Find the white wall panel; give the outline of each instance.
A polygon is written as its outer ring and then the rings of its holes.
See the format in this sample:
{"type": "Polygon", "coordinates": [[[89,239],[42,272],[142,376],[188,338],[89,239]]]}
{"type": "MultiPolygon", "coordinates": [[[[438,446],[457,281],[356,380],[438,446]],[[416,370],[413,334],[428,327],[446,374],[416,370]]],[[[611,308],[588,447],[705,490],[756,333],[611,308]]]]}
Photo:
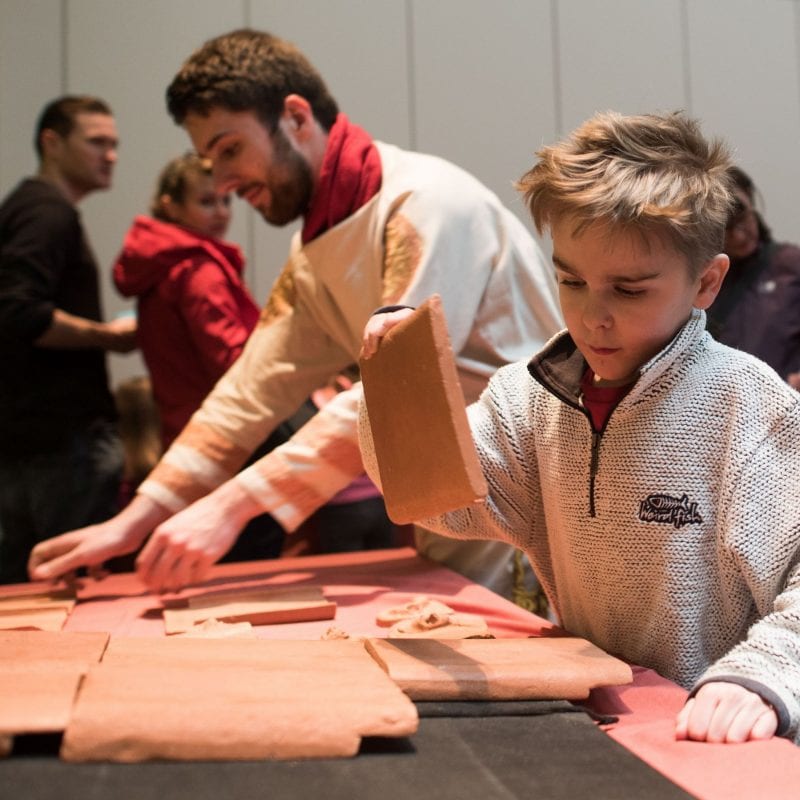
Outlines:
{"type": "Polygon", "coordinates": [[[800,205],[797,188],[800,183],[800,118],[796,19],[797,3],[786,0],[726,0],[724,14],[715,0],[689,0],[687,5],[691,66],[691,87],[695,115],[703,119],[705,130],[722,136],[733,146],[738,161],[756,182],[765,200],[765,216],[776,237],[800,243],[800,205]]]}
{"type": "Polygon", "coordinates": [[[558,0],[559,64],[563,134],[567,133],[597,111],[613,110],[625,113],[643,113],[686,108],[683,37],[681,27],[681,0],[616,0],[612,3],[601,0],[558,0]]]}
{"type": "MultiPolygon", "coordinates": [[[[531,163],[533,150],[567,132],[597,110],[611,107],[627,113],[683,107],[704,120],[706,131],[724,134],[761,188],[767,204],[767,218],[778,236],[800,242],[800,225],[795,188],[800,181],[800,3],[796,0],[499,0],[99,0],[0,0],[0,190],[4,193],[36,166],[30,142],[35,119],[44,103],[64,91],[96,93],[106,98],[115,110],[123,142],[114,189],[88,198],[81,206],[99,259],[107,272],[133,215],[145,211],[158,170],[169,157],[189,147],[189,139],[169,120],[164,107],[164,90],[184,59],[207,38],[246,24],[265,29],[295,41],[321,70],[345,113],[380,139],[445,156],[473,172],[525,216],[510,184],[531,163]]],[[[231,238],[243,245],[249,258],[248,280],[258,301],[263,301],[285,257],[290,230],[271,228],[236,200],[231,238]]],[[[115,377],[143,369],[135,358],[115,358],[115,377]]],[[[125,306],[105,280],[105,307],[110,316],[125,306]]]]}
{"type": "Polygon", "coordinates": [[[33,147],[34,128],[40,112],[45,104],[62,93],[62,35],[61,4],[52,0],[1,0],[0,5],[0,196],[7,194],[21,178],[35,171],[37,162],[33,147]]]}
{"type": "Polygon", "coordinates": [[[443,156],[472,172],[514,209],[527,224],[529,218],[512,184],[533,164],[535,149],[555,138],[555,128],[551,4],[548,0],[500,0],[491,4],[482,0],[413,0],[413,47],[416,148],[443,156]]]}
{"type": "MultiPolygon", "coordinates": [[[[400,0],[251,0],[249,21],[252,27],[265,30],[295,43],[319,70],[341,110],[375,137],[402,146],[408,146],[410,140],[408,71],[406,36],[406,4],[400,0]]],[[[281,229],[272,228],[265,223],[256,222],[254,233],[255,286],[259,299],[265,298],[285,259],[291,235],[298,228],[297,224],[281,229]]]]}
{"type": "MultiPolygon", "coordinates": [[[[112,105],[122,141],[112,190],[91,195],[82,204],[86,225],[105,278],[104,311],[109,318],[131,304],[120,298],[110,282],[110,268],[133,217],[139,213],[146,213],[158,172],[168,159],[190,148],[188,136],[167,116],[164,91],[185,58],[208,37],[243,24],[244,10],[242,2],[218,2],[211,0],[137,0],[69,0],[66,24],[68,90],[98,94],[112,105]]],[[[115,382],[124,376],[144,371],[138,355],[112,356],[111,364],[115,382]]],[[[246,242],[246,216],[237,213],[230,238],[246,242]]]]}

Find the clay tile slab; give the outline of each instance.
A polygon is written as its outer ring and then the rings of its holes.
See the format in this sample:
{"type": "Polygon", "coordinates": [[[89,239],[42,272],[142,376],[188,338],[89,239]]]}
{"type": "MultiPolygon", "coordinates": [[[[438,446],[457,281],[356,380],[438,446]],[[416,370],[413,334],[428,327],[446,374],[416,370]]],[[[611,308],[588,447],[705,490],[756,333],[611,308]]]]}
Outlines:
{"type": "Polygon", "coordinates": [[[67,725],[74,699],[82,677],[88,667],[72,662],[60,666],[43,664],[23,665],[4,664],[0,671],[0,734],[46,733],[63,731],[67,725]]]}
{"type": "Polygon", "coordinates": [[[36,591],[22,589],[9,595],[0,595],[0,630],[19,629],[60,630],[75,604],[74,592],[68,590],[36,591]]]}
{"type": "Polygon", "coordinates": [[[175,638],[162,640],[113,639],[102,663],[93,668],[85,679],[62,744],[61,756],[67,761],[140,761],[149,759],[212,760],[286,759],[351,756],[357,754],[362,736],[408,736],[416,731],[418,720],[413,704],[372,660],[359,642],[339,641],[208,640],[175,638]]]}
{"type": "Polygon", "coordinates": [[[0,609],[0,630],[26,630],[61,631],[69,613],[66,608],[56,608],[38,607],[34,608],[13,610],[0,609]]]}
{"type": "Polygon", "coordinates": [[[368,639],[366,648],[392,679],[414,700],[484,700],[585,699],[593,687],[626,684],[632,681],[631,669],[627,664],[610,656],[587,641],[579,638],[542,638],[521,639],[471,639],[440,641],[429,639],[410,639],[396,640],[368,639]]]}
{"type": "Polygon", "coordinates": [[[331,619],[335,616],[336,604],[325,599],[320,587],[274,587],[258,589],[216,591],[192,596],[186,600],[176,602],[163,610],[166,634],[183,633],[212,618],[222,622],[249,622],[254,625],[290,623],[331,619]]]}
{"type": "Polygon", "coordinates": [[[98,662],[109,637],[103,633],[55,633],[39,631],[0,631],[0,735],[54,732],[62,731],[66,727],[73,701],[82,677],[91,664],[98,662]]]}
{"type": "Polygon", "coordinates": [[[99,661],[109,641],[109,634],[100,632],[0,631],[0,670],[6,662],[18,664],[29,663],[35,661],[62,663],[75,661],[86,665],[99,661]]]}
{"type": "Polygon", "coordinates": [[[410,317],[389,332],[374,356],[359,363],[382,488],[388,513],[395,523],[404,524],[473,504],[486,496],[487,489],[472,439],[440,298],[435,294],[410,317]]]}

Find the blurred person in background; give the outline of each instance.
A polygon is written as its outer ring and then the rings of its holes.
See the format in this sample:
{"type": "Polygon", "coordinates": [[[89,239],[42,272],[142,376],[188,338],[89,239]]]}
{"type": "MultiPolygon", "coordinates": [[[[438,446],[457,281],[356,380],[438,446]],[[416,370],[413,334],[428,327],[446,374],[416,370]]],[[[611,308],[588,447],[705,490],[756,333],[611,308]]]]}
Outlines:
{"type": "Polygon", "coordinates": [[[729,168],[735,202],[725,233],[725,251],[730,259],[730,267],[717,299],[708,311],[708,329],[718,341],[756,356],[770,365],[795,388],[800,388],[800,248],[791,244],[775,242],[767,225],[755,206],[758,193],[754,183],[748,174],[736,166],[729,168]]]}

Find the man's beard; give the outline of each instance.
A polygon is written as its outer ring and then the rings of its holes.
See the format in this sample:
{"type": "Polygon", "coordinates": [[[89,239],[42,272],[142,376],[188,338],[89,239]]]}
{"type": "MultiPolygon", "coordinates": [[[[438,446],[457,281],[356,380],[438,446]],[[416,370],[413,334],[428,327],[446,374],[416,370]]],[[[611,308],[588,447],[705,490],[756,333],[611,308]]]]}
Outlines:
{"type": "Polygon", "coordinates": [[[313,192],[313,178],[309,164],[291,145],[288,139],[278,128],[273,137],[274,150],[273,157],[273,167],[280,166],[281,176],[274,182],[268,183],[271,202],[268,208],[258,208],[259,213],[269,223],[276,226],[284,226],[305,214],[308,209],[313,192]]]}

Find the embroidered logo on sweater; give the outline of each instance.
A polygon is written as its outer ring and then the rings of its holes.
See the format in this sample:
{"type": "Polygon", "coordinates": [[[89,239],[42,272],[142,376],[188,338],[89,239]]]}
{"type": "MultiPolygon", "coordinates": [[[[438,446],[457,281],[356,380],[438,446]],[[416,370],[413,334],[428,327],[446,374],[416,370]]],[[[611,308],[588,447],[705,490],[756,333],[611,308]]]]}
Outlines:
{"type": "Polygon", "coordinates": [[[689,502],[688,496],[685,494],[678,498],[665,494],[653,493],[639,503],[639,519],[645,522],[672,524],[676,528],[680,528],[685,525],[702,523],[703,519],[697,510],[697,502],[689,502]]]}

